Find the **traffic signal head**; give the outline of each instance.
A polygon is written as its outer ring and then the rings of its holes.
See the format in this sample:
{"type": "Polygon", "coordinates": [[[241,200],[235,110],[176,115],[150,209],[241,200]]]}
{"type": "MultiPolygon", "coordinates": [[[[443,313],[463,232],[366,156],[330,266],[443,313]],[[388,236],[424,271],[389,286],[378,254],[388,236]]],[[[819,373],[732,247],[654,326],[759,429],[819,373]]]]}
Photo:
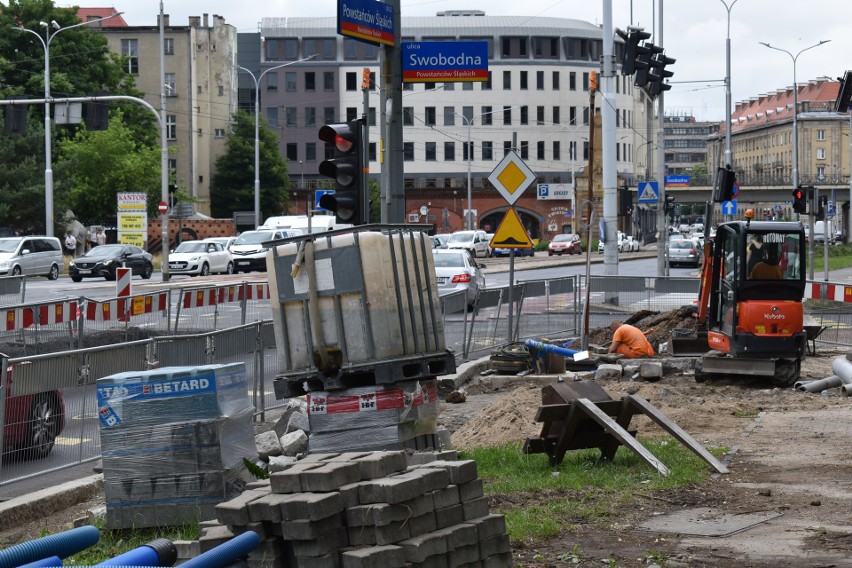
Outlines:
{"type": "Polygon", "coordinates": [[[835,105],[837,112],[843,113],[847,111],[852,104],[852,71],[846,71],[843,77],[838,79],[841,83],[835,105]]]}
{"type": "MultiPolygon", "coordinates": [[[[28,105],[7,105],[5,108],[5,117],[4,130],[7,135],[17,134],[26,134],[28,118],[28,105]]],[[[12,99],[17,98],[26,98],[23,96],[13,96],[12,99]]]]}
{"type": "Polygon", "coordinates": [[[663,48],[652,44],[645,44],[634,61],[636,72],[634,84],[639,87],[647,85],[650,80],[649,74],[652,58],[657,54],[663,52],[663,48]]]}
{"type": "Polygon", "coordinates": [[[665,211],[669,213],[674,212],[675,208],[675,197],[672,195],[665,195],[665,211]]]}
{"type": "Polygon", "coordinates": [[[818,202],[817,208],[815,214],[815,220],[825,220],[826,216],[826,213],[828,197],[826,196],[820,196],[818,202]]]}
{"type": "Polygon", "coordinates": [[[628,216],[632,214],[633,205],[632,198],[632,194],[629,188],[623,187],[618,189],[619,209],[619,216],[628,216]]]}
{"type": "Polygon", "coordinates": [[[730,167],[722,168],[717,168],[717,176],[714,194],[714,202],[720,203],[734,199],[736,192],[736,181],[737,183],[736,173],[730,167]]]}
{"type": "Polygon", "coordinates": [[[616,33],[625,41],[621,72],[624,75],[633,75],[637,69],[635,63],[638,56],[646,52],[647,48],[639,44],[651,37],[650,33],[644,32],[642,28],[637,28],[629,27],[627,32],[620,30],[616,30],[616,33]]]}
{"type": "Polygon", "coordinates": [[[362,193],[367,190],[363,183],[363,174],[365,166],[362,161],[365,156],[362,141],[362,133],[363,125],[361,119],[345,123],[323,125],[319,132],[319,139],[325,142],[327,159],[319,164],[319,174],[334,179],[335,192],[323,195],[320,199],[320,206],[335,213],[338,223],[355,224],[363,224],[368,216],[362,205],[364,198],[362,193]]]}
{"type": "Polygon", "coordinates": [[[664,81],[673,76],[673,72],[665,69],[666,66],[674,64],[676,60],[666,56],[662,53],[656,53],[650,62],[650,68],[648,72],[648,88],[650,96],[656,96],[663,92],[671,89],[670,85],[664,81]]]}
{"type": "MultiPolygon", "coordinates": [[[[86,117],[86,129],[89,131],[102,131],[108,129],[109,117],[109,102],[104,102],[88,101],[85,108],[86,117]]],[[[105,92],[102,93],[90,92],[89,95],[95,97],[109,94],[105,92]]]]}
{"type": "Polygon", "coordinates": [[[792,194],[793,198],[793,209],[796,213],[801,214],[805,214],[807,209],[807,201],[805,193],[801,186],[800,186],[793,190],[792,194]]]}

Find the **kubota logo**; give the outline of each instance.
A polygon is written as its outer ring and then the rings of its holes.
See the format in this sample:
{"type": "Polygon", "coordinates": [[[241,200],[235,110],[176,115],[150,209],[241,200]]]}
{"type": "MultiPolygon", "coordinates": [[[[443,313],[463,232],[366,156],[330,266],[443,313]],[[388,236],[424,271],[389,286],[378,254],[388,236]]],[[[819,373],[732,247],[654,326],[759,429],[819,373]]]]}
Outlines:
{"type": "Polygon", "coordinates": [[[775,314],[764,314],[764,318],[770,320],[781,320],[785,319],[785,318],[784,314],[777,313],[775,314]]]}

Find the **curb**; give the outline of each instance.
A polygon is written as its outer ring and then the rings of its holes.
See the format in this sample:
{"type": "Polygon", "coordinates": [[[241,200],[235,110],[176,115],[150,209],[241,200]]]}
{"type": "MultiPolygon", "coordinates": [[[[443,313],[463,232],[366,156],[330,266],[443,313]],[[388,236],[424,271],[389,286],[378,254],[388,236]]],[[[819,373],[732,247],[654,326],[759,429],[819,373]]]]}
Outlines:
{"type": "Polygon", "coordinates": [[[24,495],[0,503],[0,530],[5,530],[49,516],[54,513],[83,502],[103,492],[104,482],[102,473],[87,477],[24,495]]]}

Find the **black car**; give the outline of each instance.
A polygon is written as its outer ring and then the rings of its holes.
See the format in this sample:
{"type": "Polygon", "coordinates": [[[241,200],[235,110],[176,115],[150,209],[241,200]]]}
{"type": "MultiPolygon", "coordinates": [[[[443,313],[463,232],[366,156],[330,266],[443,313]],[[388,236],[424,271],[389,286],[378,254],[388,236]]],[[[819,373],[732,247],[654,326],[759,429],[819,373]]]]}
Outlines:
{"type": "Polygon", "coordinates": [[[118,244],[109,244],[94,247],[84,255],[71,261],[69,265],[69,272],[71,279],[75,282],[80,282],[83,278],[92,277],[102,277],[108,280],[116,280],[116,268],[123,267],[132,268],[132,275],[139,275],[146,279],[150,278],[153,272],[153,256],[149,253],[134,245],[118,244]]]}

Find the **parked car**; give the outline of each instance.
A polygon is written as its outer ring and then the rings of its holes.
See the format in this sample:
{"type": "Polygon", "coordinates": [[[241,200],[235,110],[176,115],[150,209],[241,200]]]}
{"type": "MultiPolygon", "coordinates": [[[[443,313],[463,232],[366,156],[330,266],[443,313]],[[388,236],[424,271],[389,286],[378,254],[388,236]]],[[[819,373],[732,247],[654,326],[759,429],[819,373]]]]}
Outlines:
{"type": "Polygon", "coordinates": [[[515,257],[524,256],[528,256],[533,257],[535,254],[535,250],[533,246],[529,248],[496,248],[492,249],[492,257],[498,257],[509,256],[511,251],[511,250],[515,250],[515,257]]]}
{"type": "Polygon", "coordinates": [[[94,247],[84,255],[73,260],[69,264],[69,275],[74,282],[80,282],[83,278],[102,277],[113,282],[116,278],[117,268],[122,267],[130,268],[133,275],[139,275],[144,279],[150,279],[153,273],[153,256],[149,253],[134,245],[118,244],[108,244],[94,247]]]}
{"type": "Polygon", "coordinates": [[[639,241],[632,236],[626,235],[620,244],[620,252],[637,252],[640,250],[640,246],[639,241]]]}
{"type": "Polygon", "coordinates": [[[433,254],[439,295],[443,296],[451,293],[465,291],[467,304],[470,308],[474,306],[481,290],[485,287],[485,280],[481,269],[485,266],[477,264],[475,259],[467,250],[451,249],[433,249],[433,254]]]}
{"type": "Polygon", "coordinates": [[[12,237],[0,238],[0,275],[24,276],[44,276],[51,280],[57,279],[64,263],[59,239],[55,237],[39,236],[28,236],[24,237],[12,237]]]}
{"type": "MultiPolygon", "coordinates": [[[[624,245],[625,238],[625,234],[620,231],[617,232],[616,248],[618,252],[622,252],[624,245]]],[[[603,253],[605,246],[603,242],[599,241],[598,244],[598,253],[603,253]]]]}
{"type": "Polygon", "coordinates": [[[670,266],[681,265],[690,265],[697,268],[700,265],[701,257],[700,249],[696,241],[689,239],[678,240],[670,241],[668,247],[668,257],[670,266]]]}
{"type": "Polygon", "coordinates": [[[301,230],[279,229],[259,229],[252,231],[245,231],[235,240],[230,249],[234,262],[235,272],[266,271],[266,259],[267,249],[262,243],[280,239],[302,235],[301,230]]]}
{"type": "Polygon", "coordinates": [[[554,237],[548,246],[548,256],[567,254],[582,254],[582,243],[579,235],[575,234],[559,234],[554,237]]]}
{"type": "Polygon", "coordinates": [[[447,248],[447,242],[450,236],[451,235],[447,233],[442,233],[444,234],[439,234],[431,236],[432,244],[433,248],[443,249],[447,248]]]}
{"type": "Polygon", "coordinates": [[[230,236],[228,237],[209,237],[203,240],[209,242],[217,242],[222,244],[225,250],[229,250],[231,246],[237,238],[236,236],[230,236]]]}
{"type": "Polygon", "coordinates": [[[490,247],[486,232],[481,230],[466,230],[464,231],[458,231],[451,234],[447,242],[447,249],[463,249],[467,250],[475,257],[487,257],[490,253],[490,247]]]}
{"type": "Polygon", "coordinates": [[[207,276],[212,273],[224,273],[231,274],[235,271],[231,253],[225,249],[221,243],[212,241],[198,240],[200,241],[184,241],[169,254],[169,268],[170,274],[186,274],[192,276],[207,276]]]}
{"type": "Polygon", "coordinates": [[[3,455],[19,455],[26,459],[39,459],[48,456],[53,448],[56,440],[63,430],[65,423],[65,411],[63,395],[60,389],[39,393],[16,396],[12,368],[9,368],[5,377],[0,379],[8,390],[5,408],[3,427],[3,455]]]}

